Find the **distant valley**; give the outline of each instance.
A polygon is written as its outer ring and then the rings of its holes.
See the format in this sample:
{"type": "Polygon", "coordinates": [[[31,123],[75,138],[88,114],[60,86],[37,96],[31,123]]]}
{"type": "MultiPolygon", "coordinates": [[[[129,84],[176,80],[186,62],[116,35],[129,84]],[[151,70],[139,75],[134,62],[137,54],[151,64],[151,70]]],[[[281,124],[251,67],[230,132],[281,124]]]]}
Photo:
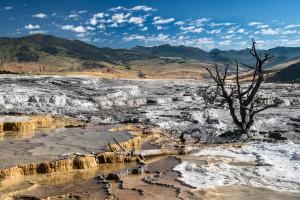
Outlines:
{"type": "MultiPolygon", "coordinates": [[[[250,64],[254,64],[248,49],[223,51],[218,49],[214,49],[208,52],[195,47],[163,45],[151,47],[137,46],[130,49],[114,49],[106,47],[100,48],[83,42],[78,40],[68,40],[50,35],[36,34],[18,38],[10,38],[4,37],[0,38],[0,55],[2,59],[2,70],[21,73],[35,73],[46,74],[50,73],[77,74],[81,74],[105,76],[115,78],[138,78],[141,74],[146,78],[176,78],[182,78],[201,79],[207,76],[205,68],[212,67],[215,63],[232,65],[236,61],[250,64]]],[[[299,82],[300,78],[300,47],[278,47],[267,50],[260,50],[259,55],[268,52],[275,57],[266,66],[267,73],[272,71],[270,80],[280,82],[299,82]]]]}

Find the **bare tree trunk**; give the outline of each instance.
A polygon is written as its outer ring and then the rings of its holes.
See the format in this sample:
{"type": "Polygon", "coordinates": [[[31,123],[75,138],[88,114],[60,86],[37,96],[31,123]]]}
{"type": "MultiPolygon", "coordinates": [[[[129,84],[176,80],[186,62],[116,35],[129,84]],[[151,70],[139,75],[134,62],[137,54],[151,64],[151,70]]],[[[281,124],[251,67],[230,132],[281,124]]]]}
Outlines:
{"type": "Polygon", "coordinates": [[[273,57],[266,53],[262,59],[257,53],[254,40],[252,42],[252,47],[249,53],[255,58],[256,62],[255,66],[251,66],[241,63],[244,66],[249,68],[253,70],[252,77],[250,84],[244,90],[241,86],[240,75],[239,69],[240,65],[236,62],[235,64],[236,68],[235,81],[235,86],[228,85],[226,81],[228,69],[228,64],[226,67],[223,77],[221,77],[219,69],[217,65],[215,65],[215,70],[214,74],[210,69],[207,69],[209,73],[217,85],[217,87],[221,89],[220,96],[223,97],[228,106],[232,119],[234,123],[239,130],[241,134],[246,134],[250,138],[249,131],[254,122],[254,116],[258,113],[271,107],[274,107],[278,105],[278,101],[276,99],[272,104],[266,105],[261,105],[260,101],[262,97],[258,95],[261,85],[264,80],[263,65],[273,57]]]}

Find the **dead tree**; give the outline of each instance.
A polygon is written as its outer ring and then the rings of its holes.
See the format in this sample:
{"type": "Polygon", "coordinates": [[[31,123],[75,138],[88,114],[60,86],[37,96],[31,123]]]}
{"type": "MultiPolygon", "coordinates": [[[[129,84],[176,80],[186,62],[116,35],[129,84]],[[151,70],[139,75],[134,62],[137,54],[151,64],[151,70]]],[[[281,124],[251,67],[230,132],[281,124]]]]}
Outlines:
{"type": "Polygon", "coordinates": [[[267,52],[262,59],[258,54],[256,48],[256,44],[254,40],[252,40],[252,47],[250,53],[256,61],[254,66],[251,66],[241,63],[244,66],[251,69],[253,71],[251,75],[251,80],[250,84],[244,85],[241,84],[239,68],[240,68],[240,64],[237,61],[235,64],[236,69],[235,74],[235,80],[233,84],[229,84],[227,80],[228,68],[228,64],[222,76],[217,65],[215,65],[215,72],[207,68],[207,70],[214,81],[220,89],[219,95],[224,99],[228,107],[233,121],[236,126],[239,130],[239,134],[246,134],[249,138],[249,131],[254,122],[254,116],[258,113],[263,111],[269,108],[278,106],[279,101],[276,98],[272,103],[262,104],[262,96],[258,93],[264,80],[264,73],[263,68],[264,64],[268,62],[272,57],[267,52]]]}

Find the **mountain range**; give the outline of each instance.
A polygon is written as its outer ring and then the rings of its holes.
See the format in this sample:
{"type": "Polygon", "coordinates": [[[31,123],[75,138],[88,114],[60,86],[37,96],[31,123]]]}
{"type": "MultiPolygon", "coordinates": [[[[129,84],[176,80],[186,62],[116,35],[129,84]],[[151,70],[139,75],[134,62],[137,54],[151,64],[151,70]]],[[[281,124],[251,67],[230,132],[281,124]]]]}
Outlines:
{"type": "MultiPolygon", "coordinates": [[[[210,51],[205,51],[199,48],[183,46],[172,46],[168,44],[150,47],[138,46],[128,49],[114,49],[106,47],[102,48],[97,47],[78,40],[70,40],[50,35],[37,34],[16,38],[0,37],[0,55],[4,61],[2,69],[14,72],[37,73],[44,73],[96,71],[105,73],[124,74],[130,78],[141,71],[149,77],[168,78],[202,78],[205,74],[205,68],[213,66],[216,63],[234,64],[236,61],[254,65],[252,56],[249,53],[250,49],[236,50],[224,50],[214,49],[210,51]]],[[[300,64],[293,61],[300,61],[300,47],[277,47],[267,50],[258,50],[258,54],[262,55],[267,52],[273,55],[273,59],[266,65],[266,69],[277,69],[276,73],[280,71],[285,70],[273,80],[279,81],[289,81],[289,73],[298,73],[299,75],[292,79],[299,80],[300,75],[298,68],[300,64]],[[284,67],[279,68],[276,66],[283,66],[289,62],[293,62],[292,66],[288,65],[284,67]],[[284,77],[283,80],[279,77],[284,77]]]]}

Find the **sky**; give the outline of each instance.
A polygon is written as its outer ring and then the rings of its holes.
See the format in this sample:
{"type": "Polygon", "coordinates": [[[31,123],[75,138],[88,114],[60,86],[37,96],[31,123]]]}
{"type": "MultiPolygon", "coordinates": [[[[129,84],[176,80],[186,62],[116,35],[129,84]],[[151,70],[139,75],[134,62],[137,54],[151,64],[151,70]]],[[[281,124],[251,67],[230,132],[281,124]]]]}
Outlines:
{"type": "Polygon", "coordinates": [[[73,40],[77,39],[100,47],[129,48],[139,45],[144,46],[152,46],[164,44],[193,46],[206,50],[217,48],[225,50],[232,49],[243,49],[249,47],[252,37],[256,40],[259,48],[266,49],[281,46],[300,46],[300,0],[294,0],[169,0],[0,0],[0,37],[18,37],[38,33],[49,34],[73,40]]]}

